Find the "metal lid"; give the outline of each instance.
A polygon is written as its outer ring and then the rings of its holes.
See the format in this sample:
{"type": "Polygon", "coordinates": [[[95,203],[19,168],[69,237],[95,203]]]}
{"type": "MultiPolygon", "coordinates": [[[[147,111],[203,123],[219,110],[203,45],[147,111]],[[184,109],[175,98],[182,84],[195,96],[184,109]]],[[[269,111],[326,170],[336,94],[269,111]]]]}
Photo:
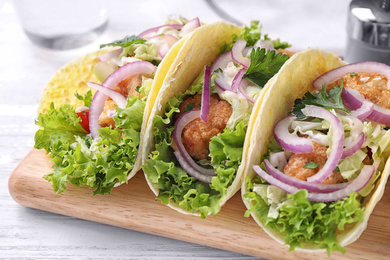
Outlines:
{"type": "Polygon", "coordinates": [[[350,5],[349,16],[348,14],[347,30],[348,34],[353,38],[371,45],[374,47],[386,48],[390,48],[390,0],[353,0],[350,5]]]}

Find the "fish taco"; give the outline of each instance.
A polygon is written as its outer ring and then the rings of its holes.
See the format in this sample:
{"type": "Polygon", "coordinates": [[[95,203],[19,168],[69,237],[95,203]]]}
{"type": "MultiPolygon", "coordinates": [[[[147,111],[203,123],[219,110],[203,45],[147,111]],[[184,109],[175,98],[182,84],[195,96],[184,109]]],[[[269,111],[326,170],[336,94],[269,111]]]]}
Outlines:
{"type": "Polygon", "coordinates": [[[264,231],[277,241],[288,246],[291,251],[295,249],[308,250],[326,250],[329,256],[333,251],[345,252],[345,246],[357,240],[365,229],[371,213],[383,194],[390,170],[386,161],[390,153],[389,110],[389,82],[390,67],[376,62],[365,62],[348,65],[332,53],[314,49],[309,49],[294,55],[281,69],[270,84],[269,89],[256,104],[249,125],[248,134],[250,138],[244,148],[245,167],[242,185],[242,196],[247,209],[246,216],[251,215],[264,231]]]}
{"type": "Polygon", "coordinates": [[[141,166],[141,150],[146,123],[159,91],[170,67],[175,67],[184,54],[181,47],[191,33],[202,25],[198,18],[189,21],[180,17],[172,17],[166,24],[146,30],[138,35],[127,36],[120,40],[101,45],[101,50],[69,63],[59,70],[50,81],[45,89],[40,102],[39,115],[35,123],[40,127],[35,136],[35,148],[46,150],[53,162],[52,172],[43,177],[52,183],[53,189],[56,193],[62,193],[66,188],[67,182],[76,186],[89,186],[95,195],[110,193],[114,187],[126,182],[139,171],[141,166]]]}
{"type": "Polygon", "coordinates": [[[289,45],[278,40],[271,40],[268,36],[261,33],[261,26],[255,21],[248,26],[239,27],[231,24],[220,22],[204,26],[192,34],[182,47],[189,49],[181,63],[169,73],[158,97],[148,122],[145,138],[152,140],[146,143],[143,153],[143,170],[149,185],[159,200],[163,203],[182,213],[196,215],[204,218],[211,214],[216,215],[220,210],[222,205],[239,190],[241,181],[241,160],[246,131],[253,104],[261,92],[265,90],[265,85],[277,72],[291,54],[286,49],[289,45]]]}

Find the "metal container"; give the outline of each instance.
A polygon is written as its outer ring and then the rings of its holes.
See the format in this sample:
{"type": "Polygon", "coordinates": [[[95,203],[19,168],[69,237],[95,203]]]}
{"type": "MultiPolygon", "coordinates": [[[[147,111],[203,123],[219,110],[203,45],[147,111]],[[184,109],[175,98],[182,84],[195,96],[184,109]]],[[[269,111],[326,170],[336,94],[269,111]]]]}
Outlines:
{"type": "Polygon", "coordinates": [[[347,44],[345,48],[345,60],[350,63],[362,61],[378,61],[390,65],[390,0],[353,0],[350,5],[347,24],[347,33],[348,35],[347,44]]]}

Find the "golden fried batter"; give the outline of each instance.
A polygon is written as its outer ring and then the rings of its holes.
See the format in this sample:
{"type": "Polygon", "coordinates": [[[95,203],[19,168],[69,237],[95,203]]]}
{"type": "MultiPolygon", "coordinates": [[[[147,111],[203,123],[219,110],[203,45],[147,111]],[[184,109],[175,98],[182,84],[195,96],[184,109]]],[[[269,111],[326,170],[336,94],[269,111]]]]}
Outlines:
{"type": "MultiPolygon", "coordinates": [[[[291,156],[287,164],[283,167],[283,172],[288,175],[306,181],[308,177],[312,176],[318,172],[324,165],[327,159],[326,151],[328,148],[313,142],[314,150],[313,152],[302,154],[295,154],[291,156]],[[310,162],[311,160],[319,165],[316,169],[311,169],[303,168],[306,164],[310,162]]],[[[338,171],[332,171],[334,172],[321,183],[326,184],[332,184],[344,182],[345,180],[338,171]]]]}
{"type": "Polygon", "coordinates": [[[292,57],[295,53],[296,52],[291,52],[291,51],[284,49],[280,48],[276,50],[281,53],[290,56],[288,57],[292,57]]]}
{"type": "MultiPolygon", "coordinates": [[[[136,96],[136,97],[140,98],[140,94],[136,90],[137,86],[141,86],[142,84],[142,77],[148,75],[139,74],[132,76],[121,82],[113,89],[117,91],[126,97],[130,95],[136,96]]],[[[108,98],[105,103],[103,110],[103,111],[99,117],[99,121],[98,122],[101,127],[112,126],[113,128],[115,127],[115,123],[111,116],[112,116],[112,114],[115,110],[115,102],[110,98],[108,98]]]]}
{"type": "MultiPolygon", "coordinates": [[[[375,104],[376,104],[385,108],[390,108],[390,89],[387,88],[388,79],[385,77],[376,73],[370,73],[364,72],[362,73],[354,73],[352,74],[348,73],[342,77],[344,87],[351,88],[359,91],[362,95],[375,104]]],[[[341,78],[336,84],[341,85],[341,78]]]]}
{"type": "MultiPolygon", "coordinates": [[[[218,134],[223,132],[232,113],[232,107],[228,102],[219,98],[217,94],[210,97],[210,110],[208,122],[205,122],[199,118],[192,121],[188,124],[185,127],[182,134],[182,141],[189,154],[194,158],[199,160],[208,158],[209,154],[209,145],[210,139],[218,134]]],[[[194,109],[200,109],[201,95],[199,94],[186,99],[180,106],[180,114],[184,113],[185,110],[188,105],[194,106],[194,109]]]]}

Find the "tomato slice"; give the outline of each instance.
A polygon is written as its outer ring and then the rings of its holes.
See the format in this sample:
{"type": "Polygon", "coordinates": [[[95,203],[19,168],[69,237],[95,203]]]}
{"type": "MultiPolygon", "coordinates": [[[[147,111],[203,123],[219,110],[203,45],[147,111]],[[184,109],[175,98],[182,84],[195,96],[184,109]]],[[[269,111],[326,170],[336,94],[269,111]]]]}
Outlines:
{"type": "Polygon", "coordinates": [[[80,118],[81,119],[80,123],[83,128],[89,133],[90,133],[89,124],[89,113],[88,111],[84,111],[82,112],[78,112],[77,114],[80,118]]]}

